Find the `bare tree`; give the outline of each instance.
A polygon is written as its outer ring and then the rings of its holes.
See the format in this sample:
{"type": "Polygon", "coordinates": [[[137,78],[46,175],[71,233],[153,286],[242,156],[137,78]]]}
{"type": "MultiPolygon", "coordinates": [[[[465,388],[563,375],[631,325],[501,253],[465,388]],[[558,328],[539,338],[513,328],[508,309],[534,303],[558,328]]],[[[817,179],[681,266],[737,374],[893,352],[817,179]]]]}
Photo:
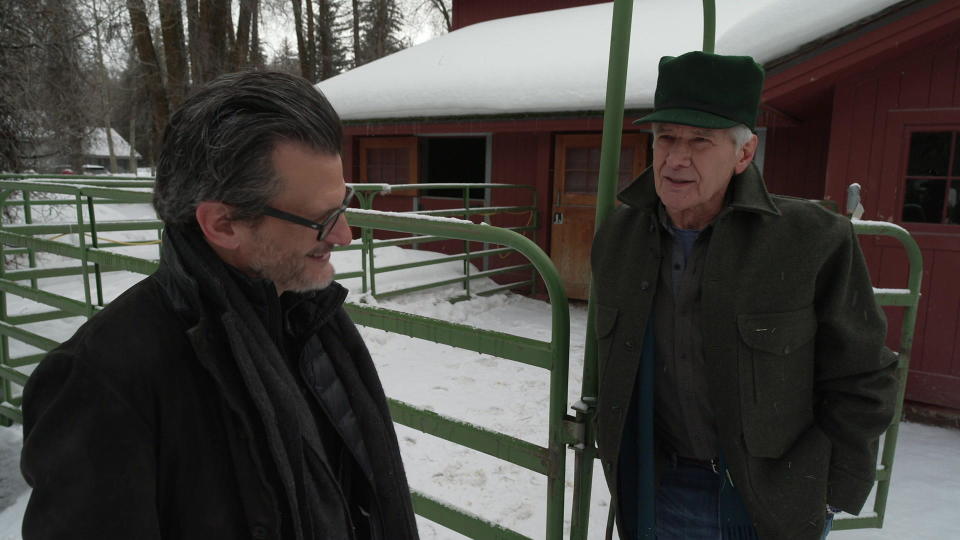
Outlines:
{"type": "Polygon", "coordinates": [[[108,147],[110,172],[115,173],[119,171],[115,149],[110,111],[111,105],[110,85],[108,83],[108,75],[104,59],[104,38],[102,29],[103,21],[97,0],[92,0],[91,11],[93,18],[94,39],[96,51],[96,57],[99,79],[99,91],[101,98],[102,111],[100,116],[103,118],[105,135],[108,147]]]}
{"type": "Polygon", "coordinates": [[[182,103],[187,89],[187,60],[185,46],[183,24],[183,16],[180,0],[158,0],[158,6],[163,47],[166,70],[166,85],[167,93],[171,108],[177,108],[182,103]]]}
{"type": "Polygon", "coordinates": [[[448,32],[452,31],[452,7],[449,0],[425,0],[426,4],[435,11],[440,14],[443,20],[445,29],[448,32]]]}
{"type": "Polygon", "coordinates": [[[240,0],[240,7],[237,26],[235,47],[232,56],[232,67],[236,69],[248,64],[249,60],[251,33],[251,25],[255,23],[255,14],[257,10],[256,0],[240,0]]]}
{"type": "Polygon", "coordinates": [[[153,122],[152,131],[153,147],[158,147],[162,129],[167,125],[169,114],[169,106],[158,59],[151,34],[147,12],[143,0],[126,0],[129,13],[134,43],[139,58],[145,80],[145,89],[151,103],[153,122]]]}
{"type": "MultiPolygon", "coordinates": [[[[310,54],[308,50],[316,45],[313,42],[306,39],[310,36],[304,36],[303,6],[300,0],[291,0],[293,12],[298,55],[300,60],[301,74],[306,80],[314,81],[314,72],[310,54]]],[[[307,0],[308,5],[313,0],[307,0]]]]}

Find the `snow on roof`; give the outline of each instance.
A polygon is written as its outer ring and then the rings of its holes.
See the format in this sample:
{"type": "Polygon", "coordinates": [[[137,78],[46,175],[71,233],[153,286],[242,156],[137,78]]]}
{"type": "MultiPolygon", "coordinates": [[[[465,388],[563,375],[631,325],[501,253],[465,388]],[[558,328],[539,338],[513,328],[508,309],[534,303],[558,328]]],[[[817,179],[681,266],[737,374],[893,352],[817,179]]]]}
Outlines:
{"type": "MultiPolygon", "coordinates": [[[[87,138],[84,145],[85,155],[93,157],[109,157],[109,151],[106,128],[94,128],[87,138]]],[[[114,149],[114,155],[121,158],[129,156],[131,148],[128,142],[114,129],[110,128],[114,149]]],[[[136,157],[141,157],[138,152],[136,157]]]]}
{"type": "MultiPolygon", "coordinates": [[[[486,115],[575,111],[598,111],[604,108],[612,10],[612,3],[607,3],[517,16],[474,24],[341,74],[318,84],[344,120],[486,115]]],[[[717,53],[753,55],[760,63],[775,59],[807,43],[894,4],[900,0],[721,0],[717,6],[717,53]]],[[[702,5],[700,1],[645,0],[634,2],[626,108],[652,108],[659,57],[702,48],[702,5]]]]}

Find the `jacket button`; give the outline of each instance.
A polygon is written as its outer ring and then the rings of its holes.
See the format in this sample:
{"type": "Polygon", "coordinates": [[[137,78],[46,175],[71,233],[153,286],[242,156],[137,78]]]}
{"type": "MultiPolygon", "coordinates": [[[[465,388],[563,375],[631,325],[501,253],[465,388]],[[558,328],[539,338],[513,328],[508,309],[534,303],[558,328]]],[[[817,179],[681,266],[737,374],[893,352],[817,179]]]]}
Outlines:
{"type": "Polygon", "coordinates": [[[647,281],[642,281],[640,285],[640,289],[644,291],[649,289],[649,282],[647,281]]]}
{"type": "Polygon", "coordinates": [[[627,340],[624,345],[627,350],[633,350],[634,348],[634,342],[631,340],[627,340]]]}
{"type": "Polygon", "coordinates": [[[255,525],[251,530],[252,537],[256,540],[265,540],[267,537],[267,528],[261,525],[255,525]]]}

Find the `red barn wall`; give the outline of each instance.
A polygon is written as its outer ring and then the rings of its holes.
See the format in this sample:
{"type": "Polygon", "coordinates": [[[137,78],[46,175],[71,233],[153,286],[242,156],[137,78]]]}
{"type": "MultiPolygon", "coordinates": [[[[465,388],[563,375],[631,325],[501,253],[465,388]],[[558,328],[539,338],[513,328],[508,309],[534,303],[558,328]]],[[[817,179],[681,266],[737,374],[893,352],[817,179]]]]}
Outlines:
{"type": "Polygon", "coordinates": [[[829,143],[831,108],[829,99],[802,113],[804,118],[793,125],[774,122],[767,126],[767,135],[764,160],[764,179],[770,192],[780,194],[813,199],[822,199],[824,195],[827,158],[829,143]]]}
{"type": "MultiPolygon", "coordinates": [[[[850,75],[836,83],[830,135],[830,149],[826,171],[826,195],[844,204],[846,185],[852,182],[862,183],[866,219],[900,222],[906,142],[902,135],[904,123],[916,119],[921,125],[951,117],[957,119],[953,126],[960,124],[960,31],[959,25],[952,34],[937,41],[890,58],[879,67],[850,75]]],[[[912,233],[920,245],[924,259],[923,281],[907,395],[909,399],[960,410],[960,279],[960,225],[902,224],[912,233]]],[[[875,283],[881,287],[905,287],[907,275],[906,255],[897,243],[877,237],[861,240],[875,283]]],[[[903,309],[887,308],[892,346],[898,341],[903,309]]]]}

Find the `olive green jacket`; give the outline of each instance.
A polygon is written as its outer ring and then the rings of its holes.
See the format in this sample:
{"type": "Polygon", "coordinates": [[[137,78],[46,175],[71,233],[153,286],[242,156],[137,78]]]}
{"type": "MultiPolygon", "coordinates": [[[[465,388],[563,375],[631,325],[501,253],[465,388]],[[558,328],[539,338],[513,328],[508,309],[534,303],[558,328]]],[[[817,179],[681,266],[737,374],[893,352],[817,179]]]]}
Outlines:
{"type": "MultiPolygon", "coordinates": [[[[858,514],[874,482],[878,437],[891,422],[897,393],[894,354],[883,346],[886,330],[885,317],[873,299],[871,282],[850,220],[805,200],[768,195],[759,172],[752,166],[731,180],[729,204],[716,219],[705,261],[701,297],[704,355],[721,448],[734,484],[742,495],[761,538],[820,538],[827,504],[858,514]]],[[[597,420],[599,455],[616,507],[621,449],[625,445],[624,426],[635,396],[640,348],[656,290],[662,250],[656,215],[658,201],[650,168],[618,196],[623,203],[598,230],[592,252],[600,378],[597,420]]]]}

